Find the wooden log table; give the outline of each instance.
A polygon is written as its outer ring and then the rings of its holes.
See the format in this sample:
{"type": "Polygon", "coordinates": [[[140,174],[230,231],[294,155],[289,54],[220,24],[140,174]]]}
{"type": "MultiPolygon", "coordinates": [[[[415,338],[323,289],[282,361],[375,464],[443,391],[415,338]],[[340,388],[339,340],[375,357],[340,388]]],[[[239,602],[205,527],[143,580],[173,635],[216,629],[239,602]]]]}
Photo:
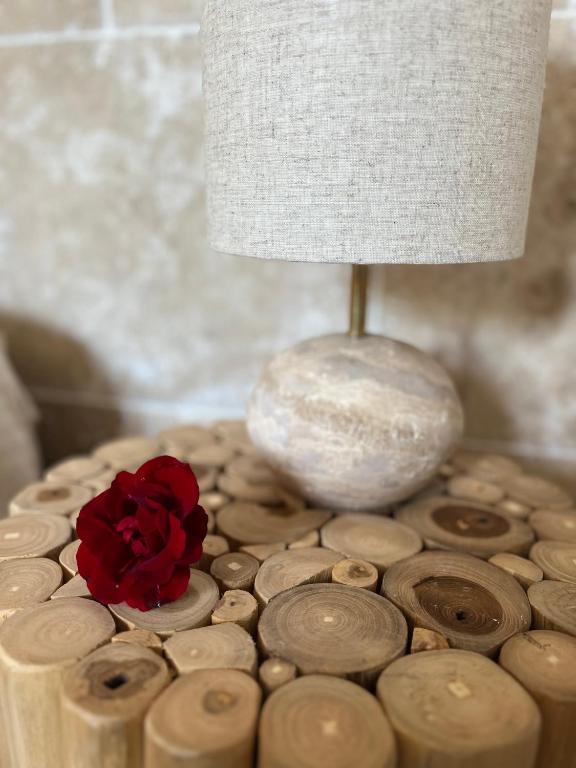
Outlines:
{"type": "Polygon", "coordinates": [[[284,489],[251,445],[243,422],[220,422],[212,426],[184,424],[154,437],[123,437],[48,469],[42,481],[20,491],[10,506],[10,517],[0,522],[0,768],[356,768],[576,768],[576,506],[570,494],[546,478],[533,476],[509,457],[460,451],[446,463],[427,488],[379,516],[318,509],[284,489]],[[103,606],[93,600],[77,571],[75,521],[82,504],[107,488],[119,470],[133,471],[143,462],[165,452],[190,463],[197,473],[210,523],[202,557],[191,570],[190,586],[177,602],[143,613],[123,605],[103,606]]]}

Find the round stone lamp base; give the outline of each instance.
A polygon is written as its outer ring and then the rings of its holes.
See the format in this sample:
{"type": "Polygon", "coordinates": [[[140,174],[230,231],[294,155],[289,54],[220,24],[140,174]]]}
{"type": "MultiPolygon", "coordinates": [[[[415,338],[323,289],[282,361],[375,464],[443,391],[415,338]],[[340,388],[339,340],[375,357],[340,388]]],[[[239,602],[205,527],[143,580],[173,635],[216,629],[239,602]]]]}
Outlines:
{"type": "Polygon", "coordinates": [[[252,440],[286,485],[300,493],[313,504],[335,510],[385,512],[388,506],[408,497],[428,482],[461,438],[463,427],[462,408],[455,388],[447,373],[428,355],[409,345],[378,336],[331,335],[306,341],[276,356],[265,369],[251,399],[248,415],[248,427],[252,440]]]}

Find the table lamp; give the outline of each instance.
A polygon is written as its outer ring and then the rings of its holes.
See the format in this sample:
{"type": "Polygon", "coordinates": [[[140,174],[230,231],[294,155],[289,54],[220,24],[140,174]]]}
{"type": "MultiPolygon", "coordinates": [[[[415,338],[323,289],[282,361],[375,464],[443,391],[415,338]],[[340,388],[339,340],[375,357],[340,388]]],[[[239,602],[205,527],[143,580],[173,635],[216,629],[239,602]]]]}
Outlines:
{"type": "Polygon", "coordinates": [[[276,356],[265,368],[248,408],[248,429],[255,444],[283,481],[314,503],[337,510],[381,512],[425,486],[462,436],[462,407],[449,375],[427,354],[399,341],[365,333],[367,269],[370,264],[461,264],[515,259],[523,253],[543,94],[551,0],[207,0],[203,25],[208,241],[216,251],[266,259],[352,264],[351,331],[306,341],[276,356]]]}

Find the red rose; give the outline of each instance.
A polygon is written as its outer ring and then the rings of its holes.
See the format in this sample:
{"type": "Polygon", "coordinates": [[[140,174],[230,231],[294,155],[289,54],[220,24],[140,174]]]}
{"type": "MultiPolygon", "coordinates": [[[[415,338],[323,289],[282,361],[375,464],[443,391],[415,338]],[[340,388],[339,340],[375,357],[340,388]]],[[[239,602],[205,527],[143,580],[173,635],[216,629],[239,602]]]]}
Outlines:
{"type": "Polygon", "coordinates": [[[145,611],[176,600],[185,592],[190,578],[190,565],[198,561],[202,554],[202,544],[207,532],[207,516],[203,508],[198,505],[199,491],[195,475],[189,465],[168,456],[161,456],[145,463],[136,473],[119,472],[110,488],[83,506],[77,521],[77,533],[81,543],[77,555],[78,571],[85,579],[92,595],[100,602],[113,604],[125,602],[132,607],[145,611]]]}

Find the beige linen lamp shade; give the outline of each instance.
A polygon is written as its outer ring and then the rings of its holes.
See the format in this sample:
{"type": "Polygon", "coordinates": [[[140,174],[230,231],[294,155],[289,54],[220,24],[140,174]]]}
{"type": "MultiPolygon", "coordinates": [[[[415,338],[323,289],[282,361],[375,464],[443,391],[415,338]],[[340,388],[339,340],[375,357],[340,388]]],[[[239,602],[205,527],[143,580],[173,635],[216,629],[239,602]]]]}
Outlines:
{"type": "Polygon", "coordinates": [[[206,159],[209,243],[218,251],[270,259],[341,263],[460,263],[511,259],[522,256],[542,101],[550,10],[550,0],[209,0],[204,16],[206,159]]]}
{"type": "Polygon", "coordinates": [[[398,341],[363,333],[366,265],[387,263],[438,264],[500,261],[522,256],[543,96],[551,0],[207,0],[203,24],[208,241],[216,251],[279,260],[354,264],[351,334],[312,339],[277,355],[265,369],[249,403],[248,428],[256,445],[286,483],[313,503],[334,510],[385,512],[392,504],[416,492],[430,480],[463,434],[463,411],[450,376],[426,354],[398,341]]]}

